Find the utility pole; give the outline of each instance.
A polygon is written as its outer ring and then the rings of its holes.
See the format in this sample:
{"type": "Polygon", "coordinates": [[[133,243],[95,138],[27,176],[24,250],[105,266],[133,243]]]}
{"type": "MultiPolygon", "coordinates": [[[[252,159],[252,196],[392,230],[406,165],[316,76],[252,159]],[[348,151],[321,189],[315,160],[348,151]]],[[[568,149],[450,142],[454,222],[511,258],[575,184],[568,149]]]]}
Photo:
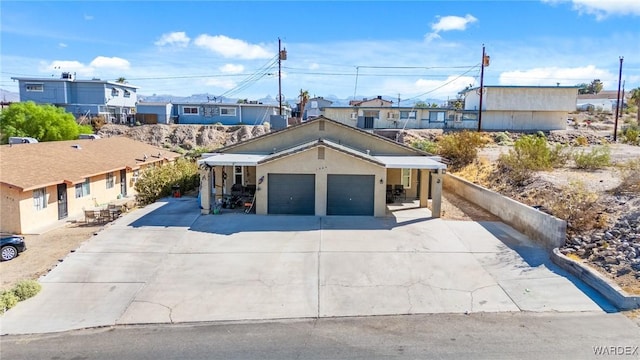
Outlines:
{"type": "Polygon", "coordinates": [[[487,56],[485,52],[485,47],[483,43],[482,51],[481,72],[480,78],[479,101],[478,125],[477,131],[479,132],[481,131],[482,113],[483,94],[484,90],[483,82],[484,74],[484,67],[489,65],[489,56],[487,56]]]}
{"type": "Polygon", "coordinates": [[[282,39],[278,38],[278,44],[279,48],[278,53],[278,81],[279,89],[278,93],[279,109],[279,115],[282,115],[282,98],[281,77],[281,63],[282,61],[287,59],[287,55],[286,48],[284,49],[281,48],[281,40],[282,39]]]}
{"type": "Polygon", "coordinates": [[[615,115],[614,130],[614,131],[613,139],[615,143],[617,140],[617,134],[618,120],[620,104],[621,81],[622,67],[624,58],[620,55],[619,62],[620,60],[619,71],[618,86],[617,99],[615,115]]]}

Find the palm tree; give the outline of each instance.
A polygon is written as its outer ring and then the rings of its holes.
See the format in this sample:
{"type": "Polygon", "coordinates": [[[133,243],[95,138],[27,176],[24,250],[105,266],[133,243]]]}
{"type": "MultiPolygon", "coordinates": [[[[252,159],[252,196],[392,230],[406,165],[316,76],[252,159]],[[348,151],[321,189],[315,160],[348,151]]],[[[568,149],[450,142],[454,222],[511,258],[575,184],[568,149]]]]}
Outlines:
{"type": "Polygon", "coordinates": [[[631,91],[630,101],[634,103],[636,106],[637,123],[640,125],[640,87],[639,87],[632,90],[631,91]]]}
{"type": "Polygon", "coordinates": [[[309,94],[308,90],[302,90],[301,88],[299,97],[300,101],[300,118],[301,122],[303,120],[305,107],[307,103],[309,100],[309,94]]]}
{"type": "Polygon", "coordinates": [[[115,81],[118,83],[126,83],[126,78],[124,77],[120,77],[115,81]]]}

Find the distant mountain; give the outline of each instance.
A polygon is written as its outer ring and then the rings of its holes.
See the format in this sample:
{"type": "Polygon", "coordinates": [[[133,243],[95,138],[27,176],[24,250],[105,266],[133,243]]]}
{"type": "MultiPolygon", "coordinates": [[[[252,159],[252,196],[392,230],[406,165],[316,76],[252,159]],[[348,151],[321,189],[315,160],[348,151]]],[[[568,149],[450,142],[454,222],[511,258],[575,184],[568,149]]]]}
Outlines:
{"type": "Polygon", "coordinates": [[[20,98],[19,93],[9,91],[2,89],[0,89],[0,101],[5,102],[19,102],[20,98]]]}

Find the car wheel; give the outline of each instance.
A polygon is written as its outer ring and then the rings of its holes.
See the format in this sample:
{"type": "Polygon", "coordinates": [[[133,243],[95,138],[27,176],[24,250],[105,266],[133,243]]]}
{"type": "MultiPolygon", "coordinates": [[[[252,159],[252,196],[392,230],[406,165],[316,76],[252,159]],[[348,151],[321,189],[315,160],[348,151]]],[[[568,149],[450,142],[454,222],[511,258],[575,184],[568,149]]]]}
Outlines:
{"type": "Polygon", "coordinates": [[[2,261],[7,261],[12,259],[16,257],[18,253],[17,249],[13,246],[6,246],[1,248],[1,257],[2,261]]]}

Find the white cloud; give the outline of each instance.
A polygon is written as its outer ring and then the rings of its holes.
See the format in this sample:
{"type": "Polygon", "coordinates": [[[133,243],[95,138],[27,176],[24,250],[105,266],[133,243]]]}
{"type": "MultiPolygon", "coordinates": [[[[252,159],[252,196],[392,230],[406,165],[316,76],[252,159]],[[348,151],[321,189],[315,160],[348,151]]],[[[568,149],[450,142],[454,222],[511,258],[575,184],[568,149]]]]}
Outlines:
{"type": "Polygon", "coordinates": [[[245,69],[243,65],[230,64],[226,64],[218,68],[222,73],[233,74],[237,74],[242,73],[245,69]]]}
{"type": "Polygon", "coordinates": [[[470,24],[478,21],[479,20],[472,15],[468,14],[463,17],[455,16],[449,16],[437,17],[439,20],[431,25],[432,32],[425,35],[425,40],[429,42],[436,39],[441,39],[440,32],[456,30],[458,31],[462,31],[466,30],[467,26],[470,24]]]}
{"type": "Polygon", "coordinates": [[[194,44],[198,46],[209,50],[219,54],[226,58],[255,59],[263,59],[273,57],[272,53],[260,45],[250,44],[242,40],[237,39],[233,39],[223,35],[212,36],[204,34],[199,36],[194,40],[194,44]]]}
{"type": "Polygon", "coordinates": [[[59,43],[58,46],[62,48],[66,48],[68,45],[65,43],[59,43]]]}
{"type": "Polygon", "coordinates": [[[633,15],[640,16],[640,1],[636,0],[572,0],[574,8],[579,12],[593,15],[600,20],[610,15],[633,15]]]}
{"type": "Polygon", "coordinates": [[[155,45],[160,46],[171,45],[181,47],[185,47],[190,43],[190,39],[185,32],[172,32],[170,33],[166,33],[161,36],[159,40],[154,43],[155,45]]]}
{"type": "Polygon", "coordinates": [[[92,76],[94,72],[93,68],[82,63],[77,61],[56,60],[50,63],[40,62],[40,71],[45,72],[50,72],[54,74],[58,75],[63,72],[73,72],[80,76],[92,76]]]}
{"type": "Polygon", "coordinates": [[[84,20],[89,21],[93,20],[94,18],[94,16],[86,14],[82,17],[84,17],[84,20]]]}
{"type": "Polygon", "coordinates": [[[308,68],[310,70],[316,70],[320,68],[320,65],[317,63],[311,63],[308,68]]]}
{"type": "Polygon", "coordinates": [[[593,64],[584,67],[564,68],[556,67],[534,68],[527,70],[522,70],[502,72],[499,77],[499,83],[502,85],[519,85],[532,86],[557,85],[558,82],[562,86],[570,86],[582,83],[589,82],[594,79],[600,79],[604,84],[605,88],[611,87],[618,82],[616,75],[606,70],[596,68],[593,64]]]}
{"type": "Polygon", "coordinates": [[[89,65],[94,68],[106,68],[122,70],[126,70],[130,68],[130,64],[127,60],[117,57],[111,57],[97,56],[89,65]]]}

